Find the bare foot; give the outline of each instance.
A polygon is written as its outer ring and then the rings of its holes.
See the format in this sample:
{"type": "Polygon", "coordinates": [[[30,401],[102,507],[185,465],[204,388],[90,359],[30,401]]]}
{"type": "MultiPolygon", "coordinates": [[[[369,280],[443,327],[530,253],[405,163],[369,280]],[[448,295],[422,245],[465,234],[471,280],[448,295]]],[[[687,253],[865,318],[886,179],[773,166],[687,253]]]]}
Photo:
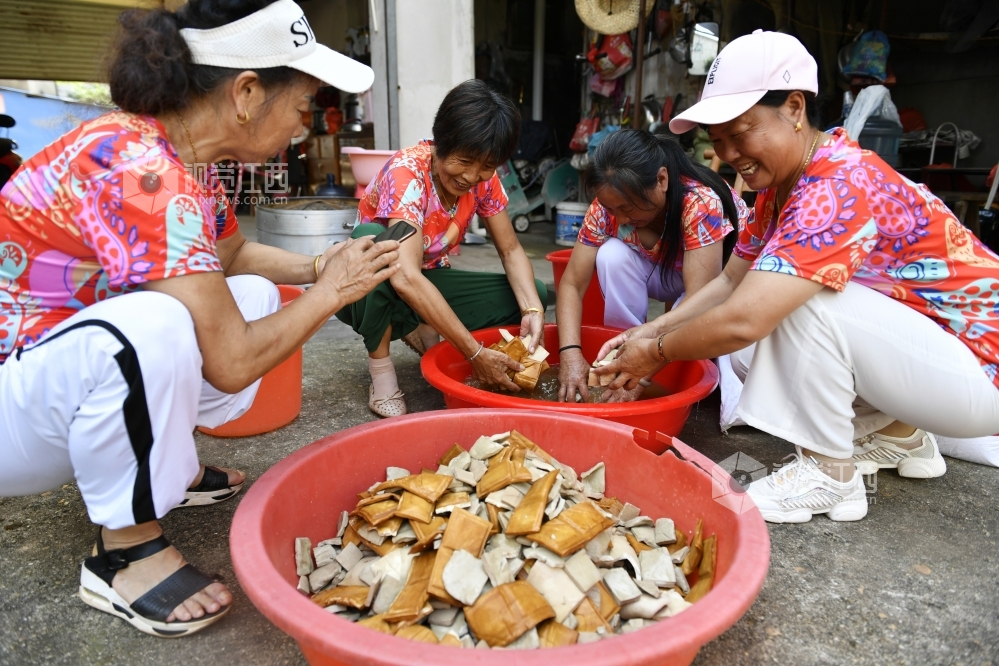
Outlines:
{"type": "MultiPolygon", "coordinates": [[[[185,565],[186,561],[175,547],[171,546],[145,559],[131,563],[125,568],[118,571],[112,582],[113,588],[129,605],[185,565]]],[[[177,606],[165,621],[190,621],[218,611],[223,607],[232,603],[232,595],[222,583],[212,583],[177,606]]],[[[116,530],[102,529],[102,539],[106,550],[131,547],[156,538],[162,534],[157,522],[152,521],[137,526],[116,530]]]]}
{"type": "MultiPolygon", "coordinates": [[[[213,466],[217,469],[227,474],[228,478],[228,483],[230,487],[243,483],[245,480],[245,474],[239,470],[213,466]]],[[[200,465],[199,473],[189,488],[193,488],[200,484],[203,478],[205,471],[205,465],[200,465]]]]}

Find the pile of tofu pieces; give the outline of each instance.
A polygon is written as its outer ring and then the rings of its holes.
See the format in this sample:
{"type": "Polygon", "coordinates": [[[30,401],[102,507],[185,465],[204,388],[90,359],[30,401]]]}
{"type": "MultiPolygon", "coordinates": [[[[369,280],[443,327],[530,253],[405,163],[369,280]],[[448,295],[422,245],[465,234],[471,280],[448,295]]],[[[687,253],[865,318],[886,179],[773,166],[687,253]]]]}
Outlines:
{"type": "Polygon", "coordinates": [[[513,335],[505,329],[500,329],[501,341],[490,345],[489,349],[503,353],[524,366],[524,370],[519,372],[509,371],[507,373],[511,380],[522,389],[529,392],[534,390],[542,373],[549,369],[549,365],[546,360],[550,353],[542,346],[538,346],[533,353],[528,353],[532,340],[530,335],[523,338],[513,335]]]}
{"type": "Polygon", "coordinates": [[[327,611],[376,631],[422,642],[483,649],[527,649],[587,643],[633,632],[681,612],[712,589],[717,552],[715,535],[703,538],[701,520],[689,539],[669,518],[651,519],[631,504],[604,495],[606,470],[602,462],[580,476],[517,431],[480,437],[467,451],[456,443],[440,460],[438,470],[416,473],[389,466],[385,479],[360,494],[355,510],[341,513],[336,537],[312,545],[307,537],[294,540],[299,589],[327,611]]]}

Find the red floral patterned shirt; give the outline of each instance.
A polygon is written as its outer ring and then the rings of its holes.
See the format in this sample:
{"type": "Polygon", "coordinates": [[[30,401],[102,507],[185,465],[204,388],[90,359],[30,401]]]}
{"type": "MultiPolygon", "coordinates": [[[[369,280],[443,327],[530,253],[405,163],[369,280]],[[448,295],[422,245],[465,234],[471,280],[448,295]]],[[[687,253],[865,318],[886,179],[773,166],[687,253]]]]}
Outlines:
{"type": "Polygon", "coordinates": [[[461,242],[474,214],[487,219],[506,209],[508,200],[497,175],[475,186],[466,194],[458,198],[452,211],[446,211],[437,195],[431,173],[432,140],[423,140],[417,145],[398,151],[386,164],[375,179],[368,186],[359,204],[357,224],[377,223],[387,227],[389,219],[403,219],[423,229],[423,269],[450,267],[447,253],[461,242]]]}
{"type": "Polygon", "coordinates": [[[236,231],[238,225],[213,168],[209,170],[206,190],[187,171],[168,140],[164,127],[154,119],[115,111],[86,122],[46,147],[22,166],[0,192],[0,363],[17,346],[31,345],[43,339],[53,327],[85,307],[135,289],[147,282],[195,273],[222,270],[214,243],[236,231]]]}
{"type": "MultiPolygon", "coordinates": [[[[712,188],[685,177],[681,177],[681,183],[686,188],[682,218],[683,224],[683,246],[678,253],[676,267],[677,271],[682,268],[683,251],[704,247],[723,240],[734,228],[725,215],[720,198],[712,188]]],[[[650,250],[641,243],[637,229],[630,225],[621,225],[595,198],[587,211],[577,241],[588,246],[599,247],[611,238],[617,238],[654,264],[660,250],[661,240],[650,250]]],[[[750,210],[740,196],[733,191],[732,195],[740,218],[740,228],[750,218],[750,210]]]]}
{"type": "Polygon", "coordinates": [[[800,180],[794,186],[777,220],[773,223],[775,189],[765,189],[758,194],[753,217],[743,229],[734,254],[753,262],[752,269],[784,273],[813,280],[841,292],[850,279],[892,297],[936,321],[945,330],[955,335],[975,353],[988,377],[999,387],[999,258],[961,225],[948,208],[922,184],[913,183],[890,168],[875,153],[862,149],[839,127],[822,144],[800,180]]]}

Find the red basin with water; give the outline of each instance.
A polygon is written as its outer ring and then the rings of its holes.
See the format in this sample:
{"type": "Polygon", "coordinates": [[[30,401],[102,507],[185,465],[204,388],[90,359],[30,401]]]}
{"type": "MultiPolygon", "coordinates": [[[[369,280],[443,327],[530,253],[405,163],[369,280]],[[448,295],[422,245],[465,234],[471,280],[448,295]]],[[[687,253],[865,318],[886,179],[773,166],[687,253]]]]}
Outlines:
{"type": "MultiPolygon", "coordinates": [[[[449,343],[444,342],[434,346],[422,357],[421,368],[425,379],[444,394],[445,403],[449,409],[476,407],[507,408],[543,410],[605,419],[651,432],[659,432],[671,436],[679,436],[694,404],[711,393],[718,384],[718,370],[711,361],[678,361],[669,364],[654,377],[671,395],[628,403],[600,404],[562,403],[525,399],[510,393],[495,393],[465,385],[465,380],[473,374],[471,364],[449,343]]],[[[603,343],[621,332],[616,329],[584,325],[580,331],[584,358],[592,363],[603,343]]],[[[545,347],[555,355],[559,346],[557,325],[548,323],[545,327],[545,347]]],[[[500,340],[499,327],[472,332],[473,337],[488,346],[500,340]]],[[[653,439],[643,445],[656,453],[661,453],[667,446],[653,439]]]]}
{"type": "Polygon", "coordinates": [[[306,446],[271,468],[247,491],[234,517],[230,539],[231,555],[238,580],[252,602],[273,623],[296,640],[309,664],[368,666],[546,666],[557,663],[578,666],[651,666],[690,664],[700,648],[738,621],[758,596],[769,565],[769,535],[759,512],[743,493],[732,493],[730,476],[697,451],[666,435],[654,435],[675,453],[657,456],[636,445],[636,436],[645,440],[649,435],[615,423],[550,412],[513,410],[460,410],[414,414],[356,426],[306,446]],[[717,573],[713,589],[686,611],[637,632],[584,645],[533,651],[477,650],[416,643],[370,630],[328,613],[297,591],[293,542],[296,537],[307,537],[314,543],[335,536],[340,512],[355,507],[357,494],[384,477],[388,465],[410,469],[435,468],[439,457],[456,442],[468,449],[480,435],[506,431],[515,427],[559,460],[581,471],[605,461],[607,494],[633,503],[651,517],[671,517],[679,529],[689,532],[702,517],[705,535],[718,535],[717,573]]]}

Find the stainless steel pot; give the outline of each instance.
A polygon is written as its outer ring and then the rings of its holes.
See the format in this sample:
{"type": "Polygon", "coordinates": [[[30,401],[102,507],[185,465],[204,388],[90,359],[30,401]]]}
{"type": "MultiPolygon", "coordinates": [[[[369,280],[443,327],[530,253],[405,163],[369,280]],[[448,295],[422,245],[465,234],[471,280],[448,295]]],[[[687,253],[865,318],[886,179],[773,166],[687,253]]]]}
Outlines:
{"type": "Polygon", "coordinates": [[[355,198],[300,197],[288,199],[279,204],[259,205],[256,210],[257,238],[260,243],[307,255],[316,255],[322,253],[332,244],[348,239],[355,225],[359,200],[355,198]]]}

